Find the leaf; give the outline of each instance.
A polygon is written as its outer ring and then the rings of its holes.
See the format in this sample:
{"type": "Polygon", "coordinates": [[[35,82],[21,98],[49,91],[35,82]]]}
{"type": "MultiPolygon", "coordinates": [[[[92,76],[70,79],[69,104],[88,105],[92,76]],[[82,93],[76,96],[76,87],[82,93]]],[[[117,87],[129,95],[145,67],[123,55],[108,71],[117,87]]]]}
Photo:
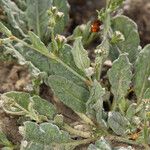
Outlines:
{"type": "MultiPolygon", "coordinates": [[[[44,72],[49,75],[58,75],[67,78],[69,80],[70,80],[83,87],[86,87],[85,83],[78,77],[71,72],[61,64],[58,62],[52,59],[48,58],[37,52],[31,49],[27,48],[20,44],[19,44],[14,47],[26,58],[26,60],[32,62],[32,64],[36,67],[42,72],[44,72]]],[[[61,54],[60,59],[62,59],[64,63],[71,67],[72,68],[76,71],[80,73],[78,68],[77,68],[73,62],[70,58],[67,57],[72,56],[71,51],[71,47],[67,45],[64,45],[64,49],[61,50],[61,54]],[[65,56],[65,52],[67,53],[65,56]],[[76,67],[73,67],[74,66],[76,67]]]]}
{"type": "Polygon", "coordinates": [[[62,20],[58,21],[55,27],[55,32],[58,34],[62,34],[60,33],[64,32],[64,30],[67,24],[68,24],[69,18],[69,8],[70,8],[67,0],[60,0],[62,1],[58,0],[53,0],[53,6],[55,6],[59,9],[57,10],[64,13],[64,17],[60,19],[62,20]]]}
{"type": "Polygon", "coordinates": [[[130,146],[126,147],[116,147],[112,150],[135,150],[130,146]]]}
{"type": "Polygon", "coordinates": [[[12,34],[10,30],[0,22],[0,32],[2,32],[2,33],[7,35],[8,37],[12,36],[12,34]]]}
{"type": "Polygon", "coordinates": [[[131,68],[131,63],[130,65],[129,61],[127,57],[127,54],[121,54],[118,59],[113,62],[112,68],[108,71],[108,75],[111,86],[111,90],[114,95],[115,100],[120,100],[125,97],[126,93],[127,95],[127,91],[129,88],[129,86],[131,82],[132,75],[131,68]]]}
{"type": "Polygon", "coordinates": [[[109,112],[108,115],[108,123],[110,128],[118,135],[125,135],[127,128],[128,124],[128,120],[124,117],[118,112],[109,112]]]}
{"type": "Polygon", "coordinates": [[[116,16],[112,21],[112,29],[115,33],[115,31],[120,31],[124,36],[125,40],[123,42],[119,42],[119,43],[115,45],[111,45],[110,56],[113,60],[119,57],[119,52],[115,50],[119,49],[120,53],[121,54],[125,52],[129,54],[129,58],[130,62],[134,62],[136,59],[139,52],[138,51],[138,47],[140,43],[140,40],[137,28],[137,26],[132,20],[125,16],[116,16]]]}
{"type": "Polygon", "coordinates": [[[132,120],[134,116],[136,113],[137,104],[136,103],[132,103],[128,108],[126,112],[126,118],[128,118],[128,120],[132,120]]]}
{"type": "Polygon", "coordinates": [[[37,35],[36,36],[33,32],[29,31],[29,36],[32,42],[34,48],[36,48],[36,50],[39,50],[37,51],[44,55],[48,55],[49,53],[49,52],[45,45],[44,44],[37,35]]]}
{"type": "Polygon", "coordinates": [[[0,3],[0,7],[1,5],[7,15],[6,18],[7,16],[8,27],[10,27],[12,33],[16,36],[26,37],[26,34],[25,33],[27,32],[26,25],[25,16],[25,12],[24,12],[18,8],[18,7],[13,1],[9,0],[1,0],[0,3]]]}
{"type": "Polygon", "coordinates": [[[52,0],[28,0],[26,1],[27,5],[27,9],[26,12],[28,23],[29,28],[30,30],[32,29],[35,34],[43,41],[45,35],[48,29],[48,24],[49,18],[47,12],[47,11],[50,7],[52,2],[52,0]]]}
{"type": "Polygon", "coordinates": [[[36,95],[32,97],[31,96],[31,100],[33,103],[33,108],[41,115],[49,117],[47,118],[49,119],[53,119],[53,117],[54,117],[56,113],[56,109],[54,105],[53,105],[49,102],[36,95]]]}
{"type": "Polygon", "coordinates": [[[35,117],[37,116],[38,118],[42,120],[44,116],[44,120],[46,119],[45,117],[49,118],[47,119],[53,119],[54,115],[56,114],[56,110],[54,106],[52,104],[45,100],[39,97],[40,96],[35,96],[31,97],[30,94],[23,92],[15,92],[11,91],[13,92],[8,92],[4,94],[1,96],[2,100],[2,106],[3,108],[6,112],[7,113],[15,115],[24,115],[28,116],[32,119],[36,121],[37,121],[35,117]],[[33,114],[33,112],[35,113],[37,114],[33,114]]]}
{"type": "MultiPolygon", "coordinates": [[[[3,58],[1,59],[11,59],[12,62],[12,59],[15,59],[15,62],[17,59],[17,63],[21,65],[25,65],[29,67],[28,68],[30,72],[33,77],[36,77],[41,76],[39,77],[45,76],[45,73],[41,72],[40,71],[40,70],[33,65],[30,61],[26,61],[24,57],[10,44],[8,45],[4,45],[3,48],[4,49],[2,53],[2,56],[4,56],[5,58],[1,57],[3,58]],[[7,58],[8,57],[11,56],[13,57],[7,58]]],[[[21,51],[22,49],[23,51],[23,47],[21,46],[19,46],[21,51]]]]}
{"type": "Polygon", "coordinates": [[[142,98],[144,98],[144,94],[146,91],[148,87],[149,89],[150,85],[150,82],[148,78],[150,77],[150,60],[149,62],[150,54],[150,44],[146,46],[145,46],[141,52],[140,52],[135,64],[135,70],[134,81],[135,91],[139,101],[141,101],[142,98]]]}
{"type": "Polygon", "coordinates": [[[79,70],[75,64],[74,60],[73,62],[73,58],[72,51],[71,53],[72,47],[70,45],[66,44],[63,46],[64,47],[60,49],[59,52],[59,58],[74,70],[80,74],[84,76],[84,73],[80,70],[79,70]]]}
{"type": "Polygon", "coordinates": [[[111,145],[102,137],[101,139],[95,142],[95,144],[90,144],[87,150],[112,150],[111,145]]]}
{"type": "Polygon", "coordinates": [[[73,47],[72,52],[74,60],[75,63],[77,67],[83,71],[85,71],[85,69],[90,67],[90,59],[88,57],[88,53],[84,48],[82,44],[81,37],[78,37],[75,41],[73,47]]]}
{"type": "Polygon", "coordinates": [[[15,0],[15,3],[18,7],[19,8],[24,11],[26,8],[26,0],[15,0]]]}
{"type": "Polygon", "coordinates": [[[96,118],[98,123],[100,123],[102,119],[103,104],[103,100],[102,97],[105,93],[105,90],[101,87],[100,83],[96,80],[95,80],[92,87],[90,91],[90,96],[87,102],[86,103],[86,113],[93,118],[94,116],[94,120],[96,118]]]}
{"type": "Polygon", "coordinates": [[[89,94],[89,93],[86,89],[67,79],[66,78],[55,75],[51,75],[48,79],[48,85],[52,88],[54,93],[59,99],[61,101],[66,105],[76,111],[79,112],[85,113],[86,108],[86,104],[85,104],[88,98],[89,94]]]}
{"type": "Polygon", "coordinates": [[[150,88],[149,88],[145,91],[144,95],[144,99],[150,99],[150,88]]]}
{"type": "Polygon", "coordinates": [[[69,134],[66,132],[61,130],[55,125],[51,123],[45,123],[39,124],[39,125],[33,122],[29,122],[29,121],[24,123],[24,128],[23,126],[20,130],[21,135],[22,133],[23,139],[21,143],[21,150],[56,150],[54,149],[61,150],[73,150],[74,147],[73,147],[67,143],[71,142],[73,142],[72,141],[69,134]]]}
{"type": "Polygon", "coordinates": [[[13,144],[8,140],[6,136],[1,130],[0,128],[0,145],[2,145],[8,147],[12,147],[13,150],[13,144]]]}

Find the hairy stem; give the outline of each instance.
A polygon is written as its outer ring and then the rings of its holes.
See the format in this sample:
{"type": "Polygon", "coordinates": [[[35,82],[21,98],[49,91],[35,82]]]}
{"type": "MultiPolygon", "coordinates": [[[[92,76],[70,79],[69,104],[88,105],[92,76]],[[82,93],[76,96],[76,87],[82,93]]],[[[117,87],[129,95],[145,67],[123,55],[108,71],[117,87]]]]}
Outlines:
{"type": "Polygon", "coordinates": [[[77,112],[75,112],[84,122],[90,125],[95,126],[95,125],[92,120],[85,115],[85,114],[77,112]]]}
{"type": "Polygon", "coordinates": [[[86,132],[77,130],[73,128],[67,124],[65,123],[63,126],[64,129],[70,133],[84,138],[90,138],[92,136],[91,132],[86,132]]]}
{"type": "Polygon", "coordinates": [[[135,141],[129,140],[125,138],[112,135],[109,135],[105,137],[107,139],[113,141],[124,143],[136,146],[139,146],[143,147],[144,146],[142,143],[142,145],[139,143],[135,141]]]}

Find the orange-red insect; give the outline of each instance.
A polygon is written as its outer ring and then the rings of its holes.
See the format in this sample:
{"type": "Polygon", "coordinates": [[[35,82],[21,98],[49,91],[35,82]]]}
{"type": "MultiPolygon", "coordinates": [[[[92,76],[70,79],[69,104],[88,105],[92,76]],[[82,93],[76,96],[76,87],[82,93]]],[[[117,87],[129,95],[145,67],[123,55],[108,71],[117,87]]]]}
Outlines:
{"type": "Polygon", "coordinates": [[[91,32],[99,32],[100,31],[100,27],[101,23],[99,20],[96,20],[92,22],[91,27],[91,32]]]}

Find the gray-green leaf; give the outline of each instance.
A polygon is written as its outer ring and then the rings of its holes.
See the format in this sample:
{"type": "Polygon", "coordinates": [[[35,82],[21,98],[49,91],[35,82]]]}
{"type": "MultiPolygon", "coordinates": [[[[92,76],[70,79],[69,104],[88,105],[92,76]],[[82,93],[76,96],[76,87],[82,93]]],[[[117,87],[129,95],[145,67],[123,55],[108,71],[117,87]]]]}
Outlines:
{"type": "Polygon", "coordinates": [[[29,36],[30,38],[34,48],[39,52],[44,55],[48,55],[49,53],[49,52],[45,45],[44,44],[37,35],[30,31],[29,32],[29,36]]]}
{"type": "Polygon", "coordinates": [[[118,135],[124,135],[126,132],[128,124],[128,120],[124,117],[118,112],[109,112],[108,115],[108,123],[110,128],[118,135]]]}
{"type": "Polygon", "coordinates": [[[147,88],[150,88],[150,78],[149,80],[150,76],[150,44],[146,46],[145,46],[143,50],[140,52],[138,57],[136,61],[135,68],[135,74],[134,79],[135,91],[139,101],[140,102],[143,97],[144,99],[144,93],[146,92],[147,88]]]}
{"type": "Polygon", "coordinates": [[[149,88],[145,91],[144,95],[144,99],[150,99],[150,88],[149,88]]]}
{"type": "Polygon", "coordinates": [[[0,22],[0,32],[4,33],[5,34],[9,37],[12,35],[11,31],[5,26],[0,22]]]}
{"type": "Polygon", "coordinates": [[[79,86],[71,81],[63,77],[58,76],[54,75],[51,75],[48,79],[48,85],[53,89],[55,96],[57,96],[59,99],[61,101],[66,105],[74,110],[78,112],[82,112],[85,113],[86,109],[86,103],[88,99],[89,95],[89,94],[88,90],[80,86],[79,86]]]}
{"type": "Polygon", "coordinates": [[[126,118],[128,118],[128,120],[131,120],[136,113],[137,104],[136,103],[132,103],[132,105],[131,103],[126,112],[126,118]]]}
{"type": "Polygon", "coordinates": [[[118,59],[113,62],[112,68],[108,71],[108,75],[111,86],[111,90],[114,95],[115,100],[119,100],[124,97],[127,93],[127,91],[129,88],[129,86],[131,82],[132,75],[131,68],[131,64],[130,64],[128,59],[127,54],[121,54],[118,59]]]}
{"type": "Polygon", "coordinates": [[[43,41],[43,40],[48,28],[48,23],[49,19],[48,16],[47,11],[51,5],[52,1],[53,0],[27,0],[27,8],[26,12],[27,16],[28,24],[30,30],[32,29],[35,34],[43,41]]]}
{"type": "Polygon", "coordinates": [[[5,147],[10,147],[10,150],[12,150],[13,149],[13,145],[7,138],[3,131],[2,132],[0,128],[0,145],[7,146],[5,147]],[[12,146],[12,149],[11,148],[12,146]]]}
{"type": "Polygon", "coordinates": [[[53,119],[54,115],[56,114],[56,110],[54,106],[55,105],[53,105],[47,101],[43,99],[38,96],[35,96],[31,97],[30,94],[23,92],[12,92],[14,91],[5,93],[1,96],[2,102],[2,107],[6,112],[7,113],[15,115],[25,115],[29,117],[30,117],[36,121],[39,121],[34,118],[32,113],[31,110],[35,112],[36,113],[35,115],[41,119],[43,119],[39,117],[45,116],[49,119],[53,119]]]}
{"type": "Polygon", "coordinates": [[[73,150],[73,147],[67,143],[72,142],[72,141],[69,134],[66,132],[61,130],[55,125],[51,123],[43,123],[39,125],[33,122],[29,122],[29,121],[24,123],[24,127],[20,128],[20,133],[22,134],[23,138],[22,142],[21,143],[21,150],[56,150],[54,149],[61,150],[73,150]]]}
{"type": "MultiPolygon", "coordinates": [[[[58,75],[67,78],[67,79],[72,81],[76,83],[76,84],[81,86],[86,87],[84,82],[79,78],[71,72],[61,64],[55,60],[48,58],[44,56],[38,52],[35,51],[31,49],[25,47],[19,43],[15,47],[19,53],[21,53],[25,58],[27,60],[33,63],[34,66],[38,68],[41,72],[44,72],[48,74],[49,75],[58,75]]],[[[80,74],[80,70],[75,66],[74,62],[72,62],[72,60],[71,47],[69,45],[65,44],[63,48],[63,49],[60,50],[60,56],[59,56],[61,60],[63,60],[64,63],[73,69],[80,74]]],[[[81,76],[83,74],[82,72],[81,76]]]]}
{"type": "Polygon", "coordinates": [[[138,47],[140,43],[139,35],[138,33],[137,26],[132,20],[125,16],[116,16],[112,21],[112,29],[115,33],[115,31],[120,31],[124,36],[125,40],[117,44],[113,44],[111,45],[110,56],[113,60],[117,58],[119,55],[120,54],[125,52],[129,54],[129,58],[130,62],[134,62],[136,60],[138,53],[138,47]],[[121,51],[119,52],[117,51],[121,51]]]}
{"type": "Polygon", "coordinates": [[[90,144],[87,150],[112,150],[111,145],[102,137],[101,139],[95,142],[95,144],[90,144]]]}
{"type": "Polygon", "coordinates": [[[87,115],[88,115],[95,119],[96,116],[97,121],[100,122],[101,122],[102,118],[103,105],[103,101],[102,97],[105,93],[105,91],[101,86],[100,84],[96,79],[93,84],[93,87],[92,87],[90,92],[90,96],[87,102],[86,103],[86,111],[87,115]]]}
{"type": "Polygon", "coordinates": [[[67,24],[69,20],[69,5],[67,0],[60,0],[62,1],[58,0],[53,0],[53,6],[55,6],[59,9],[57,10],[64,13],[64,18],[63,16],[59,22],[58,21],[55,27],[55,31],[58,35],[59,32],[59,34],[65,31],[64,30],[64,29],[67,24]]]}
{"type": "Polygon", "coordinates": [[[11,32],[17,36],[18,35],[20,36],[21,34],[21,37],[26,37],[25,32],[27,32],[26,25],[25,16],[25,12],[24,12],[18,8],[18,7],[13,1],[9,0],[1,0],[0,3],[0,5],[4,10],[7,15],[7,20],[8,24],[7,25],[11,28],[11,32]]]}
{"type": "Polygon", "coordinates": [[[81,37],[78,37],[75,41],[73,47],[72,52],[74,60],[75,63],[77,67],[83,71],[85,71],[85,69],[90,67],[90,59],[88,57],[88,53],[84,48],[82,44],[81,37]]]}

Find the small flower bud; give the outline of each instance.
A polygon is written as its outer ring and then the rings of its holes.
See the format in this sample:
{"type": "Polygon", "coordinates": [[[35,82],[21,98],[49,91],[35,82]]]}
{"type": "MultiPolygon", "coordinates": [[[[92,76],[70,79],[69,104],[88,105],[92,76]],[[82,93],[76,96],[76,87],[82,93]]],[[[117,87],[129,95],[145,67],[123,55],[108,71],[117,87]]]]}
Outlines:
{"type": "Polygon", "coordinates": [[[114,44],[119,42],[123,42],[125,39],[124,35],[119,31],[115,31],[113,35],[112,34],[111,43],[115,43],[114,44]]]}
{"type": "Polygon", "coordinates": [[[55,40],[61,42],[59,43],[63,43],[67,42],[67,40],[65,36],[61,35],[59,35],[57,34],[55,38],[55,40]]]}
{"type": "Polygon", "coordinates": [[[94,73],[94,68],[90,67],[88,68],[86,68],[85,71],[87,77],[91,77],[94,73]]]}
{"type": "Polygon", "coordinates": [[[58,11],[57,7],[53,6],[51,8],[51,12],[54,14],[56,14],[58,11]]]}
{"type": "Polygon", "coordinates": [[[57,12],[57,16],[60,18],[64,17],[64,13],[62,12],[57,12]]]}
{"type": "Polygon", "coordinates": [[[57,34],[55,38],[56,41],[58,46],[58,49],[62,48],[63,46],[67,41],[68,40],[64,37],[66,36],[60,35],[57,34]]]}

